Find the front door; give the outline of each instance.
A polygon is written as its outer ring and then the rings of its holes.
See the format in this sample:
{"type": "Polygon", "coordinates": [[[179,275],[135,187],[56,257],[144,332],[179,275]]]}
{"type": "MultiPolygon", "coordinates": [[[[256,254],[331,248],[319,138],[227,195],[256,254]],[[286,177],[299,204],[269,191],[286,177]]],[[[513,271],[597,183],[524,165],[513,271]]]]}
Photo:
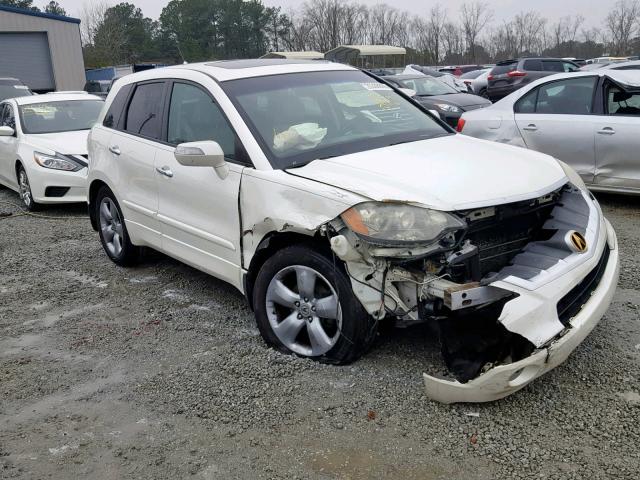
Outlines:
{"type": "Polygon", "coordinates": [[[162,250],[183,261],[237,286],[240,281],[241,257],[240,244],[240,226],[238,200],[243,166],[237,162],[238,152],[241,148],[235,134],[220,108],[211,95],[204,87],[191,83],[177,81],[171,85],[166,138],[169,145],[158,149],[155,161],[155,167],[159,193],[159,206],[158,217],[162,231],[162,250]],[[221,179],[213,168],[180,165],[174,157],[175,146],[182,143],[212,139],[220,144],[229,163],[229,174],[221,179]]]}
{"type": "Polygon", "coordinates": [[[0,126],[8,126],[14,129],[14,136],[0,136],[0,182],[12,188],[17,188],[17,182],[15,166],[17,155],[18,142],[16,129],[15,114],[12,106],[8,103],[0,104],[0,126]]]}
{"type": "Polygon", "coordinates": [[[616,86],[610,85],[605,87],[607,115],[597,117],[595,141],[596,155],[595,185],[615,189],[640,191],[640,116],[640,92],[627,92],[616,86]]]}
{"type": "Polygon", "coordinates": [[[571,165],[580,175],[586,183],[593,183],[595,166],[593,99],[596,82],[596,77],[580,77],[573,79],[567,79],[546,83],[528,93],[517,102],[515,108],[515,119],[519,130],[526,145],[530,149],[548,154],[571,165]]]}

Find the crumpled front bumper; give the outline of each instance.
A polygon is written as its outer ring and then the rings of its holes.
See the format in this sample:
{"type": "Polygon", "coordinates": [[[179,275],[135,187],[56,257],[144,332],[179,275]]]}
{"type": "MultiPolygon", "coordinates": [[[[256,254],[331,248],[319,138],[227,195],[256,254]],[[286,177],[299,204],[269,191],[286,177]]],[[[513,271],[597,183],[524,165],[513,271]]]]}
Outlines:
{"type": "MultiPolygon", "coordinates": [[[[537,378],[564,362],[572,351],[582,342],[598,323],[607,310],[614,296],[619,274],[619,254],[615,232],[606,221],[606,237],[610,252],[606,267],[598,285],[580,311],[570,322],[571,327],[567,329],[545,346],[535,351],[531,356],[513,363],[495,366],[478,377],[466,383],[437,378],[423,373],[427,396],[434,400],[444,403],[477,402],[487,402],[503,398],[521,389],[537,378]]],[[[547,288],[553,288],[552,284],[547,288]]]]}

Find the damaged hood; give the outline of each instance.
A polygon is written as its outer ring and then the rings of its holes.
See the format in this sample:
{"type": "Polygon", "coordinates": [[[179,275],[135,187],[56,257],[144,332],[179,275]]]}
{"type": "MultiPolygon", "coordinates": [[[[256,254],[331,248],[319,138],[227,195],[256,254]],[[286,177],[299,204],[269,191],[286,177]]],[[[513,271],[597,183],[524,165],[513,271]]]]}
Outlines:
{"type": "Polygon", "coordinates": [[[302,167],[286,170],[291,174],[320,182],[379,201],[396,201],[407,202],[445,211],[458,210],[513,202],[541,196],[559,187],[568,180],[559,163],[551,157],[537,152],[460,135],[451,135],[443,137],[398,145],[322,160],[316,160],[302,167]]]}

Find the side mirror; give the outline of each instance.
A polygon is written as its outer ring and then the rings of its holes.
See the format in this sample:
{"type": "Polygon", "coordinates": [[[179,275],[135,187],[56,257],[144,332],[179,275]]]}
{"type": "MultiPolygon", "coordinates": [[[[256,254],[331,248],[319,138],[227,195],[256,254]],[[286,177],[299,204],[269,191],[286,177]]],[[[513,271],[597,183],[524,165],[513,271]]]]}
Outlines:
{"type": "Polygon", "coordinates": [[[415,90],[407,88],[399,88],[399,90],[409,97],[413,97],[415,96],[417,92],[415,90]]]}
{"type": "Polygon", "coordinates": [[[179,164],[186,166],[203,167],[210,167],[214,168],[218,176],[222,179],[227,177],[229,169],[225,159],[223,150],[217,142],[213,141],[198,141],[179,144],[175,150],[174,155],[179,164]]]}
{"type": "Polygon", "coordinates": [[[14,129],[8,126],[0,126],[0,136],[6,137],[14,135],[15,131],[14,129]]]}

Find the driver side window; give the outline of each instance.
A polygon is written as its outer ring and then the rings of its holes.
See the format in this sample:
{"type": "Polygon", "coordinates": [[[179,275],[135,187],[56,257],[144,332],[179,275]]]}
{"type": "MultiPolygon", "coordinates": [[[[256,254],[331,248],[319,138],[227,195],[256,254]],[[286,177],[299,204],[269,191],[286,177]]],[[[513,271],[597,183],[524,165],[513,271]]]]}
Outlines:
{"type": "Polygon", "coordinates": [[[0,126],[8,126],[14,129],[14,131],[16,127],[15,122],[15,117],[11,105],[6,103],[2,105],[0,112],[0,126]]]}
{"type": "Polygon", "coordinates": [[[607,113],[610,115],[627,115],[640,116],[640,93],[636,92],[628,92],[623,90],[616,86],[610,86],[607,90],[607,113]]]}
{"type": "Polygon", "coordinates": [[[236,159],[236,136],[220,108],[207,93],[200,88],[190,84],[182,83],[174,83],[170,103],[168,122],[167,140],[170,144],[175,145],[188,142],[210,140],[215,141],[221,146],[226,158],[236,159]]]}

